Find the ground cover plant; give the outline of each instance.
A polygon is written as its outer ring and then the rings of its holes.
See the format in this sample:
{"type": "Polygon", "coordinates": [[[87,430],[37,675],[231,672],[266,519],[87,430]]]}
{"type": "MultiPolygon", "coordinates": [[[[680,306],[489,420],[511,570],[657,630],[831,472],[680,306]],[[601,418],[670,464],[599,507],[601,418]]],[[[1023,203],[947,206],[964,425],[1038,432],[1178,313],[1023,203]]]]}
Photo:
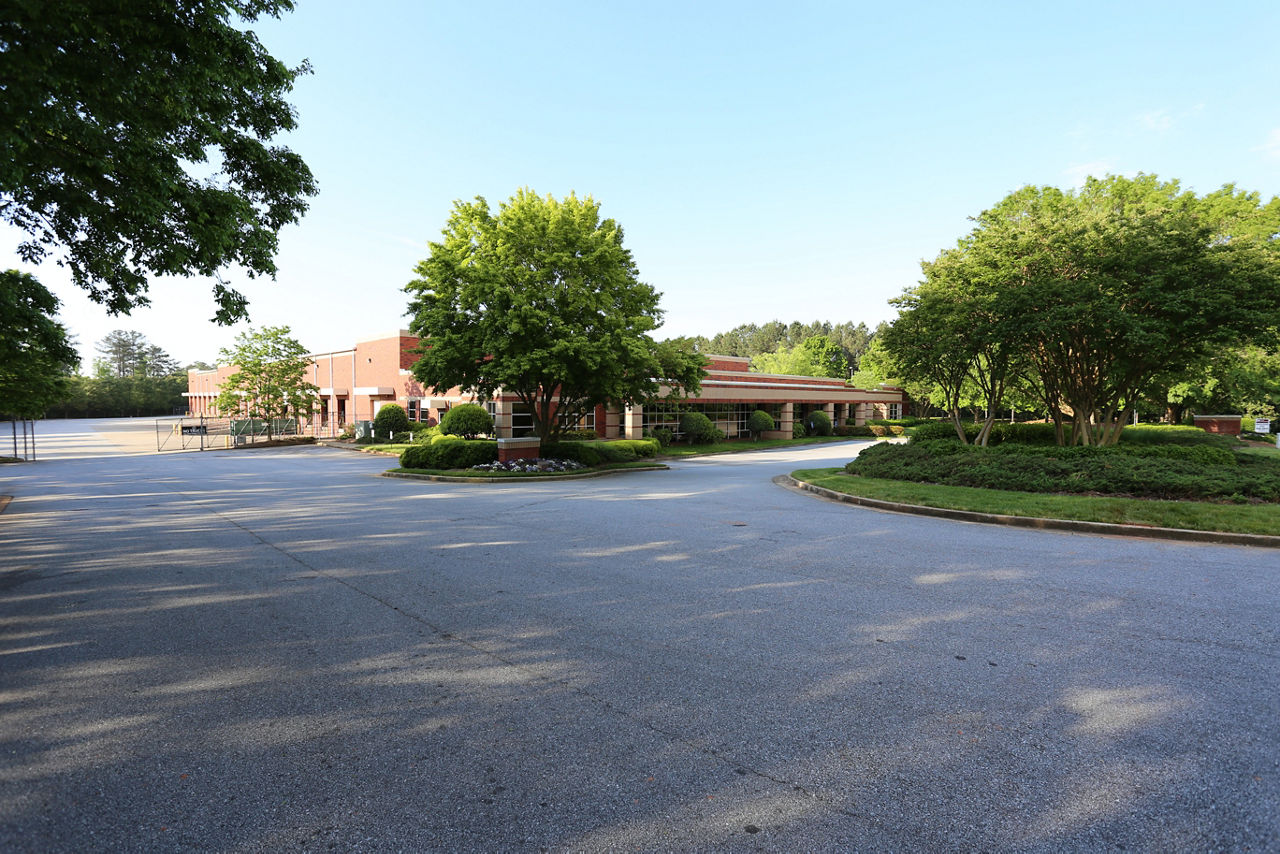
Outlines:
{"type": "Polygon", "coordinates": [[[1003,515],[1247,534],[1280,535],[1280,503],[1242,505],[1193,501],[1172,501],[1132,498],[1034,493],[920,483],[851,476],[839,468],[797,470],[791,474],[796,480],[841,493],[889,502],[1003,515]]]}
{"type": "Polygon", "coordinates": [[[1033,425],[1008,425],[1017,429],[987,447],[963,444],[953,434],[951,439],[920,438],[933,434],[919,427],[909,444],[887,444],[870,448],[845,467],[849,474],[870,478],[1037,493],[1074,493],[1164,499],[1246,503],[1280,501],[1280,455],[1244,454],[1234,450],[1240,444],[1232,437],[1216,436],[1194,428],[1146,427],[1126,428],[1119,444],[1108,446],[1061,446],[1043,443],[1045,431],[1033,429],[1033,425]]]}

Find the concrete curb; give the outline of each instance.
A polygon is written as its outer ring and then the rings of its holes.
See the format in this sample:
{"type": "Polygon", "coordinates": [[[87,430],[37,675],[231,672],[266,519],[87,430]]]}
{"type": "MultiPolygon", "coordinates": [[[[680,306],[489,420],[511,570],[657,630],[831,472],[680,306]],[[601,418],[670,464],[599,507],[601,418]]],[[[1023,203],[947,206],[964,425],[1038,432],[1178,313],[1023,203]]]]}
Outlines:
{"type": "Polygon", "coordinates": [[[449,483],[472,484],[476,483],[493,484],[513,484],[533,482],[541,483],[568,480],[586,479],[633,472],[662,471],[669,470],[667,465],[654,465],[650,466],[566,474],[532,475],[525,477],[458,477],[442,475],[416,474],[404,472],[383,472],[380,476],[386,477],[449,483]]]}
{"type": "Polygon", "coordinates": [[[1148,526],[1001,515],[891,502],[837,492],[795,479],[788,475],[778,475],[772,481],[782,486],[812,493],[826,499],[879,510],[986,524],[994,524],[1025,528],[1118,536],[1138,537],[1213,544],[1242,545],[1269,548],[1280,548],[1280,536],[1215,532],[1148,526]]]}

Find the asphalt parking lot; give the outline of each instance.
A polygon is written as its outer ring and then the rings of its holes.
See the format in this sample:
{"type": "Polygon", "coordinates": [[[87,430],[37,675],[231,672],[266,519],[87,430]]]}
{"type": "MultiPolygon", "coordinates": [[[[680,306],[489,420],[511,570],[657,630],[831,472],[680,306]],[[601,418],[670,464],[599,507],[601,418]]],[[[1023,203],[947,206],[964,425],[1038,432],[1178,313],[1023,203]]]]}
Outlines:
{"type": "Polygon", "coordinates": [[[0,467],[0,494],[13,496],[0,521],[0,848],[10,851],[285,850],[574,851],[1280,851],[1280,608],[1276,551],[1012,529],[892,514],[826,502],[770,483],[774,474],[848,460],[858,443],[687,460],[662,471],[567,482],[459,486],[378,478],[392,460],[322,448],[155,454],[142,423],[43,423],[39,462],[0,467]]]}

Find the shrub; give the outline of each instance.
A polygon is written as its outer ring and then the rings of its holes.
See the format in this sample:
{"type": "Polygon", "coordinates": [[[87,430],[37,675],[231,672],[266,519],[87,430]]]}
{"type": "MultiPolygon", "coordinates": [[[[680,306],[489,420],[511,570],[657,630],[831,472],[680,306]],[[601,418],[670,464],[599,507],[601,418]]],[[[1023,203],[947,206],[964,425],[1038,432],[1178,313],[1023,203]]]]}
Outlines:
{"type": "Polygon", "coordinates": [[[439,470],[464,469],[479,464],[493,462],[498,459],[497,444],[496,440],[465,440],[454,437],[428,444],[416,444],[404,450],[400,456],[401,467],[439,470]]]}
{"type": "Polygon", "coordinates": [[[772,417],[769,413],[762,410],[755,410],[749,416],[747,420],[746,426],[749,432],[758,439],[763,432],[775,430],[775,423],[772,417]]]}
{"type": "Polygon", "coordinates": [[[1260,455],[1238,456],[1226,449],[1203,446],[1112,446],[1038,447],[1012,443],[986,448],[964,445],[954,440],[937,440],[898,445],[878,445],[865,450],[845,468],[852,474],[897,480],[1033,492],[1093,493],[1167,499],[1275,501],[1280,498],[1280,462],[1260,455]]]}
{"type": "Polygon", "coordinates": [[[670,445],[674,439],[674,434],[671,429],[663,427],[657,427],[652,430],[652,438],[656,439],[662,447],[666,447],[670,445]]]}
{"type": "Polygon", "coordinates": [[[493,420],[484,407],[474,403],[465,403],[454,406],[447,411],[440,423],[442,433],[461,436],[470,439],[482,434],[490,434],[493,429],[493,420]]]}
{"type": "Polygon", "coordinates": [[[576,441],[585,441],[594,440],[598,438],[596,431],[592,429],[575,429],[562,431],[560,436],[561,440],[576,441]]]}
{"type": "Polygon", "coordinates": [[[410,422],[404,408],[397,404],[392,403],[382,406],[377,412],[373,422],[373,426],[375,437],[386,437],[389,441],[395,433],[407,432],[410,428],[410,422]]]}
{"type": "Polygon", "coordinates": [[[886,437],[889,433],[888,426],[881,424],[867,424],[866,427],[870,434],[876,437],[886,437]]]}
{"type": "Polygon", "coordinates": [[[680,431],[691,444],[711,444],[724,437],[722,431],[718,430],[705,414],[697,412],[686,412],[680,416],[680,431]]]}
{"type": "Polygon", "coordinates": [[[650,458],[656,456],[661,449],[660,443],[654,438],[631,440],[624,439],[614,440],[598,443],[604,448],[614,448],[631,453],[638,458],[650,458]]]}
{"type": "Polygon", "coordinates": [[[846,424],[833,428],[833,435],[849,437],[870,437],[875,435],[871,427],[864,425],[858,425],[846,424]]]}
{"type": "Polygon", "coordinates": [[[832,436],[832,424],[829,416],[823,410],[813,410],[805,419],[806,428],[809,434],[819,436],[832,436]]]}
{"type": "Polygon", "coordinates": [[[597,446],[604,443],[572,441],[542,443],[539,456],[546,459],[558,459],[575,461],[587,466],[596,466],[601,464],[603,458],[597,446]]]}
{"type": "Polygon", "coordinates": [[[793,421],[792,434],[792,438],[804,438],[807,434],[805,425],[802,420],[793,421]]]}

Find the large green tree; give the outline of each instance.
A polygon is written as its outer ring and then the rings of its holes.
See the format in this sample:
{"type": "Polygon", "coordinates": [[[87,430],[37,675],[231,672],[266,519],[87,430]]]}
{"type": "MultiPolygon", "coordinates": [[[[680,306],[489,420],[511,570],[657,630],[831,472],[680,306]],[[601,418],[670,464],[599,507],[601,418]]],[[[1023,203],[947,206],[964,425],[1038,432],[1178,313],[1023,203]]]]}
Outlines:
{"type": "Polygon", "coordinates": [[[968,363],[967,373],[981,383],[980,370],[1019,371],[1059,426],[1060,441],[1081,444],[1113,444],[1143,394],[1162,378],[1188,371],[1220,348],[1273,341],[1280,317],[1280,199],[1264,205],[1258,197],[1228,186],[1202,197],[1150,175],[1089,179],[1079,191],[1026,186],[978,216],[972,233],[925,268],[925,282],[905,295],[897,322],[912,332],[886,337],[886,344],[900,366],[923,357],[908,347],[943,348],[936,358],[968,363]],[[991,345],[998,344],[1007,362],[996,365],[991,345]]]}
{"type": "Polygon", "coordinates": [[[42,417],[48,408],[67,394],[69,379],[80,361],[63,326],[54,319],[59,303],[56,297],[46,289],[30,274],[9,270],[0,273],[0,414],[28,418],[42,417]]]}
{"type": "Polygon", "coordinates": [[[313,411],[319,389],[306,379],[311,360],[306,349],[290,335],[289,326],[279,326],[247,331],[238,335],[234,346],[220,351],[220,360],[237,368],[223,383],[215,404],[219,412],[229,415],[242,415],[266,421],[268,439],[273,438],[274,420],[308,415],[313,411]]]}
{"type": "Polygon", "coordinates": [[[535,432],[545,440],[557,437],[563,427],[605,402],[626,406],[654,399],[664,383],[675,393],[692,394],[698,391],[706,359],[671,342],[657,343],[649,334],[660,324],[659,293],[640,281],[631,253],[623,245],[623,230],[614,220],[600,218],[598,202],[572,194],[560,200],[521,189],[494,213],[483,198],[455,204],[441,241],[430,243],[430,256],[415,267],[417,277],[405,287],[410,295],[411,330],[422,338],[421,357],[412,371],[427,386],[446,390],[455,386],[488,398],[500,390],[515,394],[531,413],[535,432]]]}
{"type": "Polygon", "coordinates": [[[237,265],[249,275],[274,275],[279,229],[299,219],[316,187],[312,174],[297,153],[268,143],[278,133],[295,128],[295,113],[285,97],[307,64],[291,69],[268,54],[253,32],[235,26],[293,9],[288,0],[10,0],[0,18],[0,216],[28,234],[19,251],[24,260],[35,264],[50,255],[69,268],[74,281],[115,315],[146,304],[149,275],[214,275],[217,322],[228,324],[246,316],[246,299],[220,278],[223,268],[237,265]]]}

